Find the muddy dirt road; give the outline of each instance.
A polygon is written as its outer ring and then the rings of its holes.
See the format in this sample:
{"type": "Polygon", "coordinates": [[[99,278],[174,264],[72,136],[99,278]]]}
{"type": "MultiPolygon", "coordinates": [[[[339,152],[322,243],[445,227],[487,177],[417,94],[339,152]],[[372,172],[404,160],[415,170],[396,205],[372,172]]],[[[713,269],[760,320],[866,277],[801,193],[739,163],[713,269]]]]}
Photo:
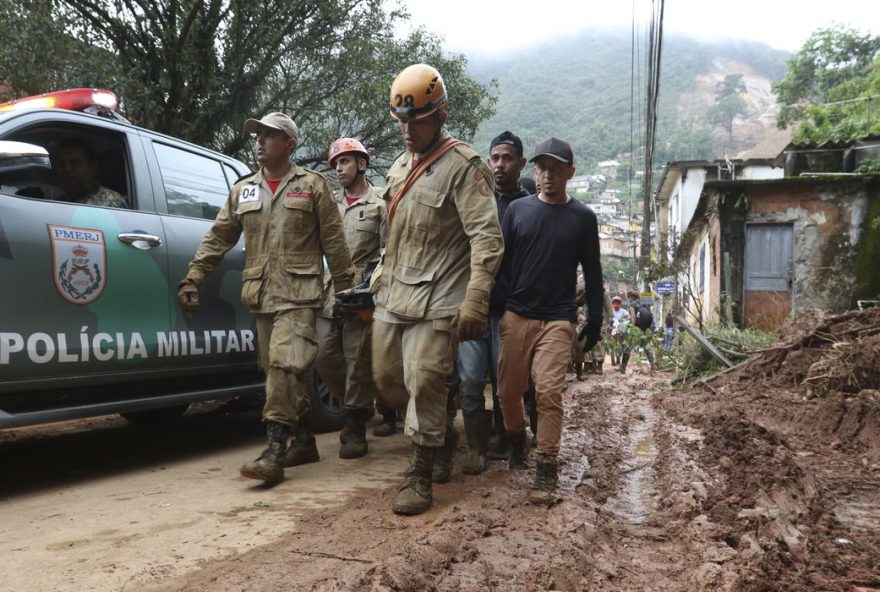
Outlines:
{"type": "Polygon", "coordinates": [[[408,447],[401,436],[370,442],[374,453],[353,465],[337,459],[337,433],[317,436],[322,462],[298,468],[295,476],[271,490],[237,476],[238,465],[258,454],[264,445],[258,408],[235,403],[224,405],[206,405],[178,421],[162,425],[132,426],[120,418],[112,416],[0,432],[0,589],[20,592],[67,591],[134,591],[197,568],[201,562],[237,554],[280,539],[316,508],[339,506],[364,488],[383,489],[397,481],[397,471],[405,462],[408,447]]]}
{"type": "Polygon", "coordinates": [[[483,476],[461,475],[459,456],[452,482],[434,487],[436,506],[422,516],[396,517],[389,511],[408,447],[401,434],[376,445],[368,458],[344,462],[336,459],[332,434],[320,442],[324,462],[291,471],[289,480],[271,490],[252,488],[233,472],[260,445],[255,416],[243,432],[232,422],[216,431],[197,424],[191,452],[181,453],[166,442],[184,435],[172,432],[156,452],[146,436],[86,473],[79,456],[99,453],[101,442],[121,448],[128,438],[69,440],[55,436],[20,448],[40,451],[23,485],[10,484],[9,443],[3,445],[3,486],[0,561],[5,573],[26,571],[13,589],[190,591],[387,590],[407,591],[746,590],[826,590],[864,592],[880,590],[880,392],[868,387],[880,348],[863,348],[864,339],[880,339],[880,310],[871,333],[852,320],[823,328],[823,338],[768,352],[753,363],[708,384],[671,391],[668,374],[633,363],[627,377],[611,372],[568,383],[558,503],[550,507],[532,507],[524,502],[532,471],[510,473],[503,462],[495,462],[483,476]],[[861,382],[816,393],[818,382],[806,380],[819,362],[844,352],[859,351],[846,362],[861,382]],[[53,463],[56,452],[68,460],[53,463]]]}

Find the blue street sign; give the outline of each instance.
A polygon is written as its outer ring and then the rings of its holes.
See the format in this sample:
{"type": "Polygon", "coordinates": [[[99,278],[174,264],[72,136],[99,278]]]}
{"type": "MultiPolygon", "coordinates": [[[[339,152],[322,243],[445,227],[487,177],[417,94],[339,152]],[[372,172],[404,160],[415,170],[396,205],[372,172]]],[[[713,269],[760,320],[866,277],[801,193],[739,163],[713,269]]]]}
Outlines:
{"type": "Polygon", "coordinates": [[[655,291],[659,294],[672,294],[676,292],[676,284],[674,280],[661,280],[656,283],[655,287],[655,291]]]}

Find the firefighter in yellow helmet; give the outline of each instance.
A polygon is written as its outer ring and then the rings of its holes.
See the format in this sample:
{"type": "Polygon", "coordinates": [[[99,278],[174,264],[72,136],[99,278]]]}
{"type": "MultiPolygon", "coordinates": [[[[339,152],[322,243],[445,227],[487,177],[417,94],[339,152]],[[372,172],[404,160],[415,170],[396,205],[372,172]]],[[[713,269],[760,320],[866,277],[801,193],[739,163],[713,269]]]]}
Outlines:
{"type": "Polygon", "coordinates": [[[443,127],[448,118],[446,89],[440,73],[430,65],[416,64],[404,69],[393,82],[390,92],[390,112],[398,121],[405,148],[388,169],[385,194],[388,205],[389,234],[380,272],[372,286],[377,298],[373,329],[373,375],[380,392],[393,407],[406,408],[405,431],[414,448],[405,480],[392,506],[396,514],[416,514],[426,511],[432,503],[432,469],[448,433],[446,378],[451,372],[458,341],[482,337],[487,330],[489,295],[504,250],[493,194],[492,175],[479,155],[464,143],[451,137],[443,127]]]}
{"type": "MultiPolygon", "coordinates": [[[[346,459],[358,458],[367,454],[366,424],[373,414],[373,406],[376,393],[372,378],[371,361],[371,321],[354,313],[340,314],[339,310],[334,311],[336,289],[328,269],[324,275],[325,296],[323,308],[317,320],[318,350],[315,367],[333,395],[345,403],[346,424],[340,434],[340,457],[346,459]]],[[[335,170],[341,187],[331,196],[341,216],[346,241],[358,281],[367,267],[378,259],[387,237],[387,210],[381,189],[371,185],[365,176],[370,157],[362,142],[352,138],[339,138],[331,144],[328,153],[329,164],[335,170]]],[[[384,416],[394,418],[396,414],[393,409],[385,409],[380,406],[384,416]]]]}

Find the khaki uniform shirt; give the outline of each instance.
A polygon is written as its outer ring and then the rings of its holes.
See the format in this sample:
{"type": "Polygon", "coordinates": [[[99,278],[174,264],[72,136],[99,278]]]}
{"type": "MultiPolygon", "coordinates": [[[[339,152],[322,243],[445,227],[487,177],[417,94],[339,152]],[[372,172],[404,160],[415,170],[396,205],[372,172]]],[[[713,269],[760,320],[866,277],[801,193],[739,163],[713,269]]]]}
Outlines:
{"type": "MultiPolygon", "coordinates": [[[[333,194],[333,201],[337,204],[342,221],[347,244],[355,271],[354,284],[360,283],[362,274],[367,264],[379,257],[380,249],[384,248],[387,238],[387,208],[383,196],[383,189],[369,186],[365,195],[349,206],[345,199],[345,189],[340,189],[333,194]]],[[[335,290],[329,270],[324,270],[324,305],[321,315],[326,318],[332,318],[335,290]]]]}
{"type": "Polygon", "coordinates": [[[337,206],[332,199],[328,183],[322,175],[292,163],[289,170],[272,195],[261,170],[237,181],[190,264],[187,276],[199,286],[243,233],[245,238],[245,267],[242,273],[242,301],[255,312],[267,313],[294,308],[319,308],[322,303],[322,255],[326,256],[332,278],[340,283],[351,284],[353,271],[337,206]]]}
{"type": "MultiPolygon", "coordinates": [[[[503,253],[503,242],[494,195],[492,177],[486,165],[477,153],[467,145],[459,145],[445,154],[419,177],[399,203],[389,228],[389,234],[378,285],[376,318],[389,322],[438,319],[455,315],[469,287],[490,293],[503,253]]],[[[392,164],[387,174],[385,196],[389,203],[412,169],[412,153],[406,150],[392,164]]],[[[438,143],[449,137],[445,129],[438,143]]]]}

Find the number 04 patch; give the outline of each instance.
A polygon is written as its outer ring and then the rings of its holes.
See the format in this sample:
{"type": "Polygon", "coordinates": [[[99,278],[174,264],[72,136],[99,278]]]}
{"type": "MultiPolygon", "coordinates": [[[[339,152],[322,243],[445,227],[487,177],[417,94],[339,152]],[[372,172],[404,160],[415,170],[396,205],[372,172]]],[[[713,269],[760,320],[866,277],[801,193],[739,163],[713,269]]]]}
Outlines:
{"type": "Polygon", "coordinates": [[[242,187],[240,193],[239,202],[248,202],[255,201],[259,199],[259,186],[256,184],[250,184],[242,187]]]}

